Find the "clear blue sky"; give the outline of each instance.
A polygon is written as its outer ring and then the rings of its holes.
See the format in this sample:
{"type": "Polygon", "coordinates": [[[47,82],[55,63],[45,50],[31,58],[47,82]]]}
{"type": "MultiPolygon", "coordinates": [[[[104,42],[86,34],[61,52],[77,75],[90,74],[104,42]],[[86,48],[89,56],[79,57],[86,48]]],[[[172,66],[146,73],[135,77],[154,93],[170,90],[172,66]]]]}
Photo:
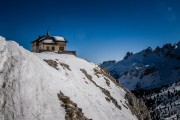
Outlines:
{"type": "Polygon", "coordinates": [[[69,41],[68,48],[70,50],[76,50],[79,57],[81,57],[97,63],[107,60],[111,60],[113,59],[118,60],[122,59],[127,51],[137,52],[149,46],[154,47],[158,45],[161,46],[166,43],[174,43],[180,41],[180,0],[0,0],[0,34],[8,39],[14,40],[27,49],[31,50],[31,46],[30,42],[35,39],[39,35],[44,35],[48,28],[49,28],[51,35],[57,35],[66,37],[69,41]]]}

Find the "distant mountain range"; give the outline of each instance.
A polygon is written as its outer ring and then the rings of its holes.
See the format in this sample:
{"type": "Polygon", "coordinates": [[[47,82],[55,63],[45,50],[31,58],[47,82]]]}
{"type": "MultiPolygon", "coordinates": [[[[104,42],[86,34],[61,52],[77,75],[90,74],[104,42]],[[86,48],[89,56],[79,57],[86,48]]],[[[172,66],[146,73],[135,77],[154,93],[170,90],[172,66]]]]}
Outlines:
{"type": "Polygon", "coordinates": [[[170,44],[165,44],[162,48],[158,47],[153,50],[149,47],[141,52],[134,54],[131,52],[127,52],[127,53],[123,60],[117,62],[113,60],[111,61],[102,62],[101,66],[105,67],[109,70],[111,75],[115,78],[122,84],[133,92],[135,96],[144,101],[151,115],[151,120],[180,120],[180,42],[174,45],[170,44]]]}
{"type": "Polygon", "coordinates": [[[134,54],[131,52],[127,52],[127,53],[123,60],[117,62],[113,60],[111,61],[106,61],[101,64],[101,66],[105,67],[109,70],[111,75],[118,80],[119,80],[120,83],[126,87],[131,90],[144,89],[151,89],[163,86],[164,85],[168,85],[178,81],[180,81],[180,42],[177,43],[173,45],[171,44],[165,44],[162,48],[158,47],[157,46],[154,50],[150,47],[138,53],[134,54]]]}

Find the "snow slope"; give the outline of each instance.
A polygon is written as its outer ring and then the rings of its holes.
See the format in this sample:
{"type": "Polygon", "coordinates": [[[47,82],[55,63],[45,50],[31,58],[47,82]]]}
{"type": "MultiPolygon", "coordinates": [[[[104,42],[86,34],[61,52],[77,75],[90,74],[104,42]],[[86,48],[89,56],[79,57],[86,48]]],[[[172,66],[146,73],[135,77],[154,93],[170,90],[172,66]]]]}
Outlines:
{"type": "Polygon", "coordinates": [[[102,70],[99,66],[77,57],[72,55],[61,54],[51,53],[32,53],[19,46],[18,44],[12,41],[5,41],[3,37],[0,37],[0,120],[63,120],[67,114],[69,112],[66,105],[65,107],[62,99],[58,98],[58,94],[61,92],[77,105],[71,106],[72,107],[77,106],[82,109],[82,111],[86,117],[86,118],[96,120],[132,120],[143,119],[145,118],[150,119],[146,107],[135,98],[130,92],[123,88],[118,84],[102,70]],[[142,107],[138,108],[133,108],[134,103],[142,105],[142,107]],[[138,112],[139,110],[143,111],[140,115],[138,112]]]}
{"type": "Polygon", "coordinates": [[[120,83],[126,87],[131,90],[138,89],[149,89],[159,87],[163,85],[166,85],[171,84],[175,82],[180,81],[180,42],[178,43],[173,45],[169,44],[165,44],[162,48],[158,47],[157,48],[153,50],[150,47],[138,53],[134,54],[133,54],[129,52],[127,54],[124,58],[125,59],[117,62],[113,61],[107,61],[101,64],[103,66],[109,69],[110,72],[112,76],[120,81],[120,83]]]}

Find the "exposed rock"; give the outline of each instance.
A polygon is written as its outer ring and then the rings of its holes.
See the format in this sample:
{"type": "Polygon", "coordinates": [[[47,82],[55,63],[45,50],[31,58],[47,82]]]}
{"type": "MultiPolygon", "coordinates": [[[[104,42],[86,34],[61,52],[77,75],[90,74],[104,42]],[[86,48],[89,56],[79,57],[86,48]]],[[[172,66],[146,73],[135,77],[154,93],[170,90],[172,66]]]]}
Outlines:
{"type": "Polygon", "coordinates": [[[49,64],[49,65],[58,70],[57,65],[58,67],[58,63],[56,61],[52,60],[45,60],[45,59],[43,60],[49,64]]]}
{"type": "Polygon", "coordinates": [[[61,63],[60,61],[60,65],[64,68],[69,69],[67,70],[71,71],[70,67],[68,67],[70,66],[64,63],[61,63]]]}
{"type": "Polygon", "coordinates": [[[60,100],[65,104],[60,106],[64,106],[64,107],[66,111],[65,120],[91,120],[93,119],[88,119],[85,115],[84,117],[84,112],[83,114],[82,109],[77,106],[77,104],[70,100],[71,99],[67,96],[65,96],[60,90],[60,93],[58,95],[59,100],[60,100]]]}
{"type": "Polygon", "coordinates": [[[110,99],[107,97],[105,97],[106,101],[110,102],[110,99]]]}
{"type": "MultiPolygon", "coordinates": [[[[103,74],[104,76],[107,77],[107,78],[105,79],[106,80],[106,82],[109,82],[107,81],[108,79],[111,80],[113,83],[115,83],[117,86],[121,86],[116,79],[114,79],[110,74],[107,68],[100,66],[98,68],[94,68],[94,72],[95,72],[95,74],[103,74]],[[109,78],[107,79],[107,78],[109,78]]],[[[107,84],[108,84],[108,83],[107,84]]]]}
{"type": "MultiPolygon", "coordinates": [[[[103,93],[108,97],[106,98],[109,98],[116,107],[121,110],[121,106],[117,103],[117,100],[112,97],[109,91],[104,88],[100,87],[102,86],[97,85],[95,81],[92,80],[92,76],[89,75],[84,69],[80,69],[91,82],[97,87],[101,89],[103,93]]],[[[98,72],[100,71],[96,71],[94,68],[94,71],[98,72]]]]}
{"type": "Polygon", "coordinates": [[[127,99],[128,103],[126,103],[129,108],[130,108],[131,112],[137,116],[139,120],[151,120],[150,114],[145,104],[142,100],[139,100],[139,99],[134,96],[136,95],[134,95],[126,89],[124,88],[126,91],[127,92],[125,96],[125,99],[127,99]]]}
{"type": "Polygon", "coordinates": [[[156,70],[157,72],[157,68],[155,67],[148,67],[150,68],[146,68],[144,71],[144,75],[148,75],[155,72],[156,70]]]}
{"type": "Polygon", "coordinates": [[[110,81],[105,77],[104,78],[106,81],[106,83],[109,87],[110,85],[110,81]]]}
{"type": "Polygon", "coordinates": [[[127,52],[123,60],[126,60],[132,55],[134,54],[131,52],[127,52]]]}

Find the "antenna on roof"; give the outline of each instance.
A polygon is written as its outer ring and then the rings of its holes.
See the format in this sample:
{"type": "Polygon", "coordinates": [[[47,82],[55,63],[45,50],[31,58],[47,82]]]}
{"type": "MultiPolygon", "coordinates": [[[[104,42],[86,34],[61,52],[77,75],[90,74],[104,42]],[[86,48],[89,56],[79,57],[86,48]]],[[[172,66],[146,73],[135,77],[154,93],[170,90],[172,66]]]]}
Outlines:
{"type": "Polygon", "coordinates": [[[46,36],[50,36],[49,30],[49,26],[47,30],[46,36]]]}

